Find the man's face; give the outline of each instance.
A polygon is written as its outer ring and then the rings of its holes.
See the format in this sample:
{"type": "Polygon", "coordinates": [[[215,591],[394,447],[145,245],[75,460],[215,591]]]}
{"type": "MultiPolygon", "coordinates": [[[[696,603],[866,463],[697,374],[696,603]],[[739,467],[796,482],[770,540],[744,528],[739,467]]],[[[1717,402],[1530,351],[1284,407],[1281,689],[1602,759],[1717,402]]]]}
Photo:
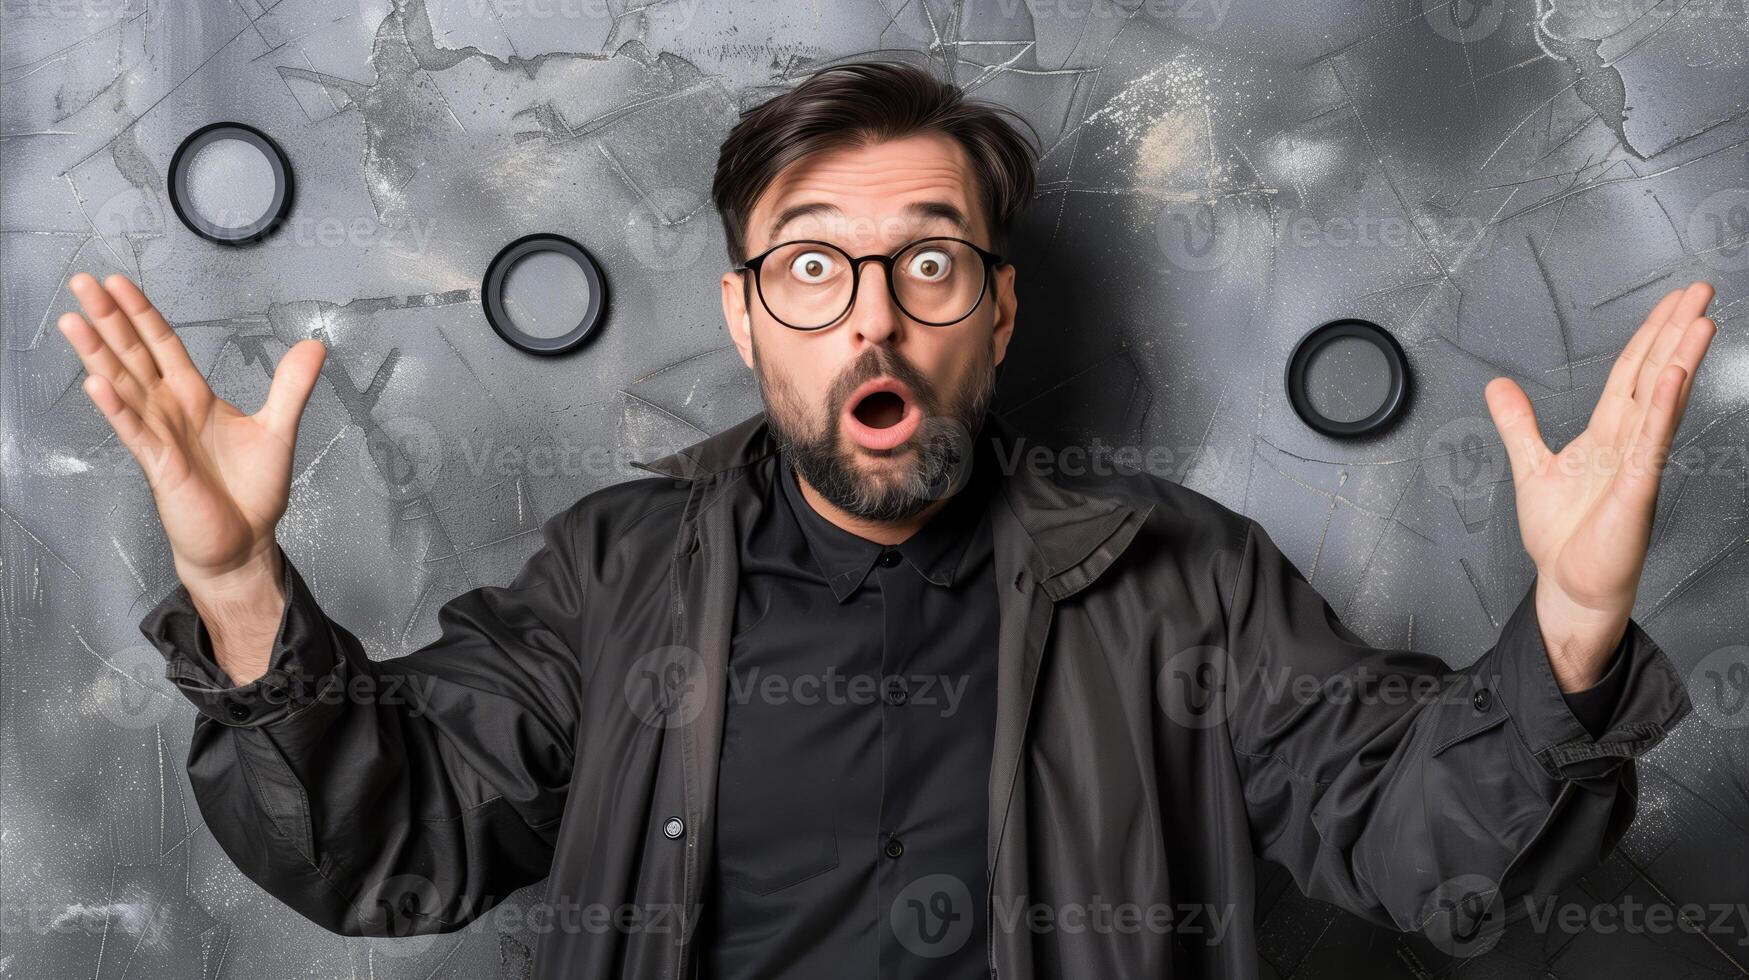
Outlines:
{"type": "MultiPolygon", "coordinates": [[[[932,326],[911,318],[894,302],[882,267],[864,262],[851,311],[820,330],[794,330],[773,318],[750,283],[752,273],[726,273],[721,282],[724,317],[743,360],[756,374],[774,436],[809,484],[834,505],[863,520],[888,522],[911,516],[957,486],[967,449],[993,394],[994,370],[1005,354],[1016,312],[1013,266],[1001,266],[971,316],[950,325],[932,326]],[[891,390],[869,394],[870,385],[891,390]]],[[[820,153],[790,165],[762,194],[746,223],[746,255],[757,255],[778,243],[804,239],[831,242],[852,256],[893,253],[919,238],[948,235],[991,248],[976,177],[960,144],[945,135],[928,134],[820,153]]],[[[790,271],[768,262],[761,274],[770,278],[790,271]]]]}

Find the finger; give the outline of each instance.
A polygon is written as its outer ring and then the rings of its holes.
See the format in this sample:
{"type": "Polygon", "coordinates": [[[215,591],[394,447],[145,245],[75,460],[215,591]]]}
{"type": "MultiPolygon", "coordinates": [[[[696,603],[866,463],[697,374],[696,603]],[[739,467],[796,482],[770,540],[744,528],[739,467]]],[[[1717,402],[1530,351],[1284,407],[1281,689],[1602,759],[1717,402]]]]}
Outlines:
{"type": "Polygon", "coordinates": [[[148,345],[160,374],[167,378],[178,372],[197,371],[184,345],[165,319],[136,285],[123,275],[117,274],[106,278],[103,284],[105,290],[115,301],[132,322],[148,345]]]}
{"type": "Polygon", "coordinates": [[[1653,405],[1642,423],[1640,435],[1635,441],[1617,480],[1612,485],[1612,493],[1622,504],[1643,509],[1654,505],[1662,469],[1667,460],[1670,445],[1681,418],[1678,401],[1680,391],[1687,379],[1687,372],[1677,365],[1668,365],[1659,375],[1651,397],[1653,405]]]}
{"type": "Polygon", "coordinates": [[[79,313],[67,312],[57,319],[57,327],[75,351],[88,375],[105,379],[126,403],[136,407],[143,404],[143,393],[135,380],[90,324],[79,313]]]}
{"type": "Polygon", "coordinates": [[[1672,362],[1683,369],[1686,375],[1678,393],[1677,404],[1678,417],[1685,413],[1695,374],[1717,332],[1716,323],[1710,317],[1700,317],[1688,328],[1672,362]]]}
{"type": "Polygon", "coordinates": [[[1615,361],[1604,388],[1604,395],[1631,399],[1635,378],[1659,330],[1668,320],[1683,295],[1684,290],[1673,290],[1660,300],[1631,338],[1615,361]]]}
{"type": "Polygon", "coordinates": [[[267,399],[257,416],[269,430],[289,444],[294,445],[299,421],[318,378],[325,358],[325,346],[315,339],[305,339],[292,346],[282,357],[275,371],[267,399]]]}
{"type": "Polygon", "coordinates": [[[80,273],[72,277],[68,285],[80,303],[86,317],[96,328],[103,340],[112,350],[143,390],[148,389],[159,379],[160,375],[150,352],[128,317],[92,275],[80,273]]]}
{"type": "Polygon", "coordinates": [[[149,483],[155,483],[166,453],[166,445],[119,396],[106,378],[93,376],[88,378],[81,384],[84,391],[116,433],[119,441],[131,454],[147,477],[149,483]]]}
{"type": "Polygon", "coordinates": [[[1502,438],[1515,481],[1541,471],[1551,455],[1539,432],[1532,404],[1522,388],[1508,377],[1497,377],[1485,388],[1484,395],[1494,423],[1502,438]]]}
{"type": "Polygon", "coordinates": [[[1690,286],[1690,298],[1695,302],[1692,312],[1695,317],[1705,314],[1708,307],[1716,292],[1711,284],[1704,281],[1697,281],[1690,286]]]}
{"type": "Polygon", "coordinates": [[[1671,314],[1669,320],[1659,331],[1647,357],[1636,377],[1634,400],[1644,409],[1649,403],[1656,384],[1663,370],[1680,344],[1688,328],[1705,310],[1713,295],[1712,287],[1704,282],[1696,282],[1685,290],[1671,314]]]}

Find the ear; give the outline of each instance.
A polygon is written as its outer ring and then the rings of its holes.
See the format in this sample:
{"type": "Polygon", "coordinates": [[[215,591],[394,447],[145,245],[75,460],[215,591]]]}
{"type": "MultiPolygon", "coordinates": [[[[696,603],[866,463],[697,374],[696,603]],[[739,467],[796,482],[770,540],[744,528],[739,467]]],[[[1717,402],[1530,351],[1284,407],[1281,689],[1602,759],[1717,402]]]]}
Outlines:
{"type": "Polygon", "coordinates": [[[1012,337],[1017,315],[1017,297],[1015,289],[1016,267],[1007,263],[994,271],[995,299],[996,310],[992,333],[992,340],[994,352],[994,363],[1000,364],[1005,356],[1006,349],[1012,337]]]}
{"type": "Polygon", "coordinates": [[[750,312],[747,307],[745,287],[743,278],[747,273],[725,272],[721,280],[721,302],[727,330],[744,363],[751,371],[754,367],[751,346],[751,325],[750,312]]]}

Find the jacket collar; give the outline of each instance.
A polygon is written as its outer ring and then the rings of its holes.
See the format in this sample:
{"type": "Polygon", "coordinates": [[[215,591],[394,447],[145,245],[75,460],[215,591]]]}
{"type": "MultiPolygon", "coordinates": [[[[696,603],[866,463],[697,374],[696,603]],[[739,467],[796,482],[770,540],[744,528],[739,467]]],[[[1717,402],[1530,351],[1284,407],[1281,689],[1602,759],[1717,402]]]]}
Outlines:
{"type": "MultiPolygon", "coordinates": [[[[1154,507],[1121,495],[1071,485],[1058,479],[1052,463],[1058,456],[1041,444],[1033,444],[993,411],[987,416],[984,432],[998,461],[1002,494],[1026,539],[1025,563],[1052,600],[1060,600],[1092,583],[1122,552],[1154,507]]],[[[704,482],[777,454],[777,445],[770,432],[766,413],[762,410],[727,429],[666,456],[630,464],[639,469],[685,481],[704,482]]]]}

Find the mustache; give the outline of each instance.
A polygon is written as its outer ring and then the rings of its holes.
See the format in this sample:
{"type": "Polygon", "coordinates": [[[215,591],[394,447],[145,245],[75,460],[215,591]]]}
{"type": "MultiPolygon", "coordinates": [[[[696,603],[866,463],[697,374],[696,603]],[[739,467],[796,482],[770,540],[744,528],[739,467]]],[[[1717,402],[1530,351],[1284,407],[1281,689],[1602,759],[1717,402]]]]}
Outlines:
{"type": "Polygon", "coordinates": [[[834,418],[846,408],[849,396],[859,386],[872,379],[884,376],[893,377],[907,386],[925,411],[929,414],[938,414],[939,402],[933,385],[925,374],[901,356],[885,348],[876,347],[853,363],[832,385],[828,405],[834,418]]]}

